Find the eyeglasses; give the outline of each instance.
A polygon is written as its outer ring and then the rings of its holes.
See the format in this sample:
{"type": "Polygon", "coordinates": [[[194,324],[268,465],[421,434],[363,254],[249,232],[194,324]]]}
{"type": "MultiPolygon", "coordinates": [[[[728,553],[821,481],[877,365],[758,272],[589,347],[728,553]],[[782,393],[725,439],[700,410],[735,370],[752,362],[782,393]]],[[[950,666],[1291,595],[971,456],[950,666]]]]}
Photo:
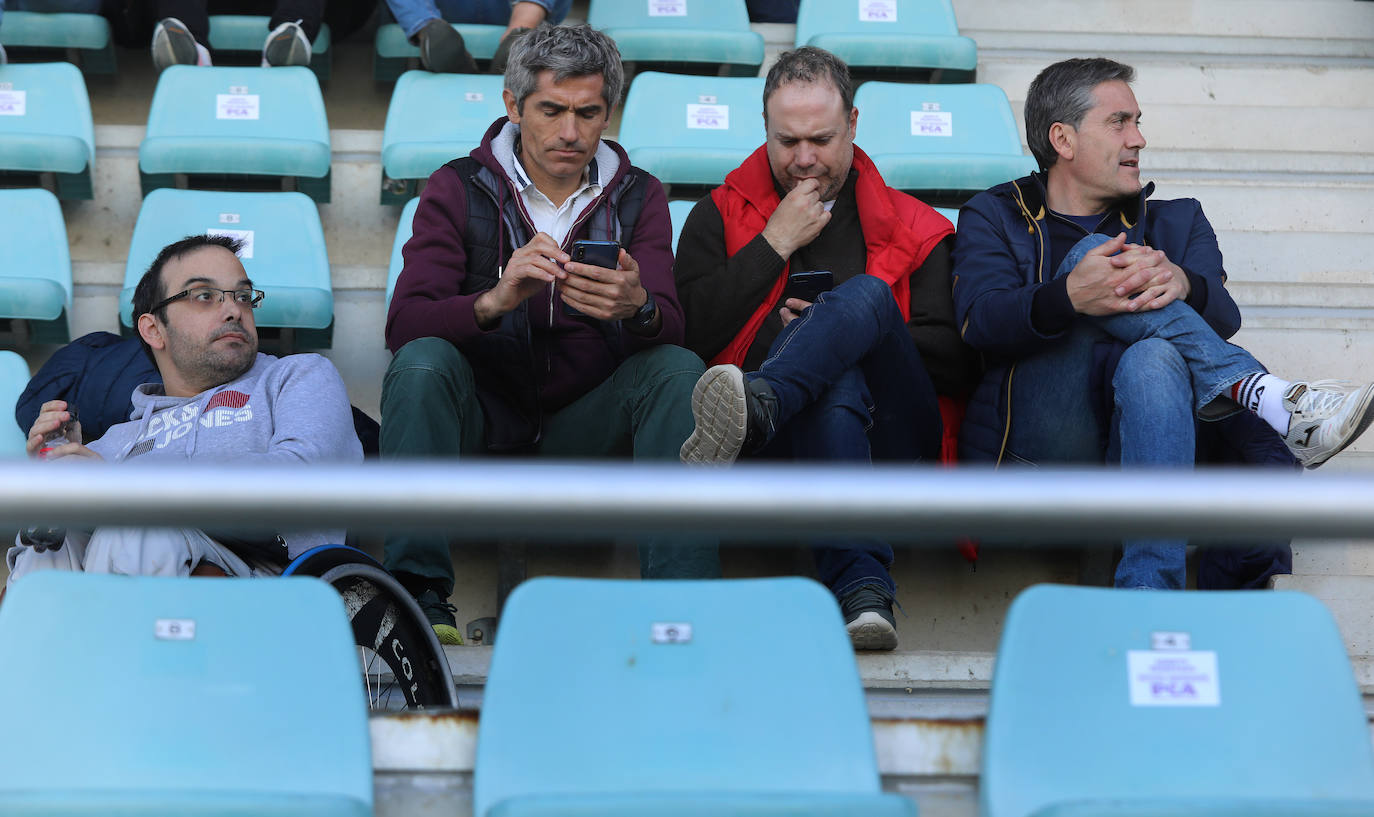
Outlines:
{"type": "Polygon", "coordinates": [[[205,308],[223,303],[226,296],[232,296],[235,303],[253,309],[258,308],[266,294],[261,290],[248,288],[233,290],[224,290],[212,287],[201,286],[187,289],[164,299],[149,309],[148,313],[153,313],[175,301],[185,298],[193,306],[205,308]]]}

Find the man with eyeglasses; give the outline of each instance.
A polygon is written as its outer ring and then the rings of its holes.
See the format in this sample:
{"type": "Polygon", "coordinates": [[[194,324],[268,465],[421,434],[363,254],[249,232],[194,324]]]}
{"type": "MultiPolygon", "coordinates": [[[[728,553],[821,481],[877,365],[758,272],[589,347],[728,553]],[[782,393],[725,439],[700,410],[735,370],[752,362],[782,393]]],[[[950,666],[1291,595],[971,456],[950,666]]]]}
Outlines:
{"type": "MultiPolygon", "coordinates": [[[[27,438],[27,452],[36,458],[152,462],[206,461],[265,466],[362,461],[344,382],[331,362],[316,354],[300,354],[281,358],[259,353],[253,312],[265,295],[253,286],[238,258],[239,243],[230,237],[189,236],[162,249],[135,289],[133,307],[140,340],[163,378],[163,384],[143,384],[134,391],[131,421],[111,427],[102,438],[83,445],[79,425],[63,400],[45,403],[27,438]],[[47,438],[66,427],[65,443],[47,438]]],[[[21,533],[7,555],[11,583],[36,570],[59,569],[134,575],[252,575],[277,573],[290,559],[315,546],[343,540],[343,530],[297,531],[268,536],[192,529],[98,528],[94,531],[69,531],[48,546],[21,533]]]]}

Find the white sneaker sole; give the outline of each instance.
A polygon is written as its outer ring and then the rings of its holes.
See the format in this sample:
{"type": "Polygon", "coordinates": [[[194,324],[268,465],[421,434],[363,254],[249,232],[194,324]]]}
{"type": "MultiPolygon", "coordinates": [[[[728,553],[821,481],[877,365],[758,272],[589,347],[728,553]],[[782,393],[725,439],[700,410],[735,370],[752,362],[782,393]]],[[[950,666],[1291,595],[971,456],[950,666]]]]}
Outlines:
{"type": "Polygon", "coordinates": [[[737,458],[742,448],[747,431],[747,415],[745,385],[742,371],[737,366],[721,365],[707,370],[694,387],[691,406],[696,428],[679,450],[681,462],[693,464],[729,464],[737,458]]]}
{"type": "Polygon", "coordinates": [[[863,612],[846,626],[854,650],[878,650],[889,651],[895,649],[898,644],[897,634],[894,626],[876,612],[863,612]]]}
{"type": "Polygon", "coordinates": [[[1315,469],[1347,448],[1367,430],[1374,418],[1374,384],[1364,386],[1359,404],[1351,414],[1351,425],[1342,435],[1340,442],[1335,446],[1317,457],[1304,462],[1304,467],[1309,470],[1315,469]]]}

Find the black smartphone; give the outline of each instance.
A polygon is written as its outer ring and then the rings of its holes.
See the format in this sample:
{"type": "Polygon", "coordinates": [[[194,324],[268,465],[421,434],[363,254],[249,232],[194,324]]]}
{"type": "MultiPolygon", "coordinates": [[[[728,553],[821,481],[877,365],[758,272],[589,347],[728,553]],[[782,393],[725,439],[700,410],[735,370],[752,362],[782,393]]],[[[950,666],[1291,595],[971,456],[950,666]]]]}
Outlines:
{"type": "MultiPolygon", "coordinates": [[[[611,269],[617,269],[620,245],[616,241],[594,240],[579,240],[574,242],[570,254],[573,262],[611,269]]],[[[564,302],[563,307],[564,313],[571,316],[585,316],[582,312],[564,302]]]]}
{"type": "Polygon", "coordinates": [[[833,288],[833,274],[829,271],[795,271],[789,273],[787,282],[784,292],[784,303],[787,299],[795,298],[810,302],[815,302],[821,293],[829,291],[833,288]]]}

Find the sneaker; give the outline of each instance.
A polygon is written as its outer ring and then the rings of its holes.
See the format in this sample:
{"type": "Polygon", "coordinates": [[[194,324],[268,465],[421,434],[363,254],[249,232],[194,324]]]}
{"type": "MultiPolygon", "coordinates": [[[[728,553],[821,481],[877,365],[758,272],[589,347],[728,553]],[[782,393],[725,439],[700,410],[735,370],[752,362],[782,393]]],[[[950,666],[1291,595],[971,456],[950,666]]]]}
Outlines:
{"type": "Polygon", "coordinates": [[[456,627],[455,613],[457,608],[432,589],[425,589],[416,596],[416,601],[430,623],[441,645],[463,645],[463,639],[456,627]]]}
{"type": "Polygon", "coordinates": [[[426,70],[439,73],[476,73],[477,67],[474,59],[466,49],[461,34],[448,23],[441,19],[436,18],[428,22],[417,34],[421,63],[426,70]]]}
{"type": "Polygon", "coordinates": [[[0,66],[5,66],[7,63],[7,55],[3,46],[4,45],[0,45],[0,66]]]}
{"type": "Polygon", "coordinates": [[[172,65],[189,65],[208,64],[208,51],[198,44],[184,23],[177,18],[169,17],[159,21],[154,28],[151,45],[152,59],[157,70],[161,71],[172,65]],[[207,62],[201,62],[203,56],[207,62]]]}
{"type": "Polygon", "coordinates": [[[510,48],[516,39],[532,30],[527,27],[520,27],[511,30],[506,36],[502,38],[492,58],[489,69],[490,73],[496,75],[504,74],[508,60],[510,48]]]}
{"type": "Polygon", "coordinates": [[[312,47],[298,20],[294,22],[283,22],[269,33],[262,49],[262,66],[309,66],[312,56],[312,47]]]}
{"type": "Polygon", "coordinates": [[[691,405],[696,427],[680,450],[680,459],[686,463],[728,464],[734,461],[740,453],[757,451],[773,438],[776,428],[777,399],[766,380],[759,378],[746,382],[740,367],[726,364],[712,367],[705,372],[694,387],[691,405]]]}
{"type": "Polygon", "coordinates": [[[1351,444],[1374,421],[1374,384],[1360,385],[1349,381],[1325,380],[1293,383],[1284,395],[1283,407],[1291,413],[1289,430],[1284,439],[1289,449],[1302,465],[1309,469],[1316,468],[1351,444]]]}
{"type": "Polygon", "coordinates": [[[898,643],[894,616],[892,610],[893,596],[879,585],[865,585],[843,597],[840,601],[841,610],[852,645],[857,650],[894,650],[898,643]]]}

